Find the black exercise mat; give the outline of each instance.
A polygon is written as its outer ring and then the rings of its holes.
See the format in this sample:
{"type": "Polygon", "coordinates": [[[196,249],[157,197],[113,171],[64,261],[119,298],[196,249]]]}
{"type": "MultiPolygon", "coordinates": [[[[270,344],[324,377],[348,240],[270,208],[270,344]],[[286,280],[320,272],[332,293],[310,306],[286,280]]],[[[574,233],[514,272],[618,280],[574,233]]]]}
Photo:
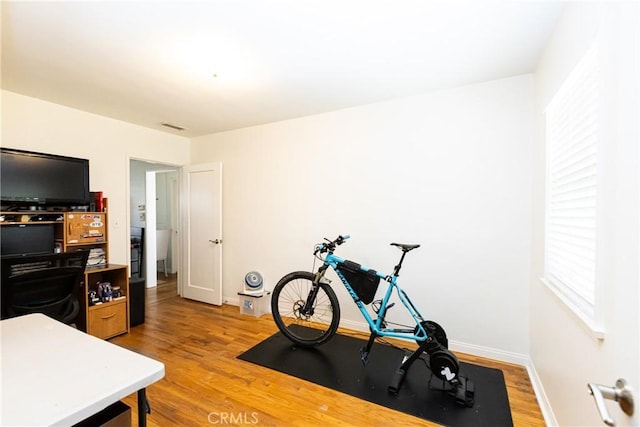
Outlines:
{"type": "MultiPolygon", "coordinates": [[[[454,397],[445,392],[429,389],[430,371],[422,360],[416,360],[410,368],[398,394],[392,395],[387,388],[405,353],[402,349],[381,343],[374,344],[366,368],[362,364],[360,358],[360,348],[366,345],[366,341],[338,334],[327,343],[314,348],[302,348],[294,346],[285,336],[277,333],[242,354],[237,358],[284,373],[399,411],[447,426],[492,427],[513,426],[507,392],[502,371],[461,362],[459,375],[469,378],[475,385],[475,405],[470,408],[456,404],[454,397]]],[[[434,376],[433,385],[439,381],[434,376]]]]}

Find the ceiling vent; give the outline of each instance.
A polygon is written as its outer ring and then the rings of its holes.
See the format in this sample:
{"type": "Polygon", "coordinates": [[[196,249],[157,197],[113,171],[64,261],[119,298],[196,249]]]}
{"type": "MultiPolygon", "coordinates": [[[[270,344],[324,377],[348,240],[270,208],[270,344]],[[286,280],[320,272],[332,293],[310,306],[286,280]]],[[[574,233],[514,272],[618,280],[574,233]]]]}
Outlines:
{"type": "Polygon", "coordinates": [[[162,122],[161,125],[178,131],[184,131],[186,128],[176,125],[166,122],[162,122]]]}

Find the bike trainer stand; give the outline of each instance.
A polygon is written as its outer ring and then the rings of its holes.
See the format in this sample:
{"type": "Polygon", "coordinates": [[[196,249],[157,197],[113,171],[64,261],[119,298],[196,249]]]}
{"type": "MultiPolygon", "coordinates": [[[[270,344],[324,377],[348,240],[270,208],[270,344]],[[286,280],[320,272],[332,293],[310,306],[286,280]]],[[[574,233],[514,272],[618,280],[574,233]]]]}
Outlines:
{"type": "Polygon", "coordinates": [[[429,388],[432,390],[443,391],[454,397],[457,404],[471,408],[475,405],[474,396],[475,393],[474,388],[474,383],[466,377],[459,376],[455,384],[439,378],[432,374],[429,380],[429,388]],[[432,384],[433,380],[437,384],[432,384]]]}
{"type": "MultiPolygon", "coordinates": [[[[428,383],[430,389],[435,390],[444,391],[455,397],[455,402],[460,405],[470,407],[474,407],[474,383],[467,378],[460,376],[456,372],[455,377],[450,380],[446,380],[435,375],[430,367],[431,363],[426,364],[432,373],[428,383]],[[433,379],[436,384],[431,384],[433,379]]],[[[430,357],[436,353],[445,352],[455,359],[455,356],[435,340],[430,340],[429,342],[425,341],[421,343],[417,350],[411,353],[406,353],[399,368],[396,371],[388,388],[389,393],[397,395],[407,372],[411,366],[424,352],[430,357]]],[[[366,347],[361,348],[361,358],[363,365],[366,365],[371,348],[377,335],[372,332],[366,347]]]]}

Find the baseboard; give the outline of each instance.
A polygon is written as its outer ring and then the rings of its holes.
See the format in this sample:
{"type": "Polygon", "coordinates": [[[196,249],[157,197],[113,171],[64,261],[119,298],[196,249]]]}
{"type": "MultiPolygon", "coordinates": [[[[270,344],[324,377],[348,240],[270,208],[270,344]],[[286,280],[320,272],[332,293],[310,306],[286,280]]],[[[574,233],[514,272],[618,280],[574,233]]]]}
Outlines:
{"type": "Polygon", "coordinates": [[[530,361],[529,357],[523,354],[496,349],[488,347],[465,343],[449,339],[449,349],[455,352],[464,353],[476,356],[508,363],[515,364],[525,367],[527,367],[530,361]]]}
{"type": "Polygon", "coordinates": [[[238,299],[237,295],[233,297],[227,297],[223,296],[222,300],[223,304],[227,304],[235,306],[239,306],[240,302],[239,297],[238,299]]]}
{"type": "Polygon", "coordinates": [[[514,364],[522,366],[526,369],[535,395],[545,422],[546,426],[557,426],[558,424],[546,394],[542,383],[538,375],[532,360],[529,356],[517,353],[494,349],[470,344],[462,343],[451,340],[449,342],[449,348],[454,351],[514,364]]]}
{"type": "MultiPolygon", "coordinates": [[[[452,351],[457,352],[466,353],[472,355],[524,366],[528,366],[530,361],[529,357],[527,355],[511,352],[470,344],[468,344],[453,340],[449,340],[449,347],[452,351]]],[[[355,330],[362,332],[369,332],[369,326],[365,323],[341,319],[340,327],[355,330]]]]}
{"type": "Polygon", "coordinates": [[[541,380],[535,368],[535,366],[530,359],[529,362],[526,366],[532,386],[538,402],[541,411],[547,426],[558,426],[558,424],[545,391],[541,380]]]}
{"type": "Polygon", "coordinates": [[[347,329],[349,329],[361,332],[369,332],[369,328],[367,324],[366,323],[353,321],[341,318],[339,327],[347,329]]]}

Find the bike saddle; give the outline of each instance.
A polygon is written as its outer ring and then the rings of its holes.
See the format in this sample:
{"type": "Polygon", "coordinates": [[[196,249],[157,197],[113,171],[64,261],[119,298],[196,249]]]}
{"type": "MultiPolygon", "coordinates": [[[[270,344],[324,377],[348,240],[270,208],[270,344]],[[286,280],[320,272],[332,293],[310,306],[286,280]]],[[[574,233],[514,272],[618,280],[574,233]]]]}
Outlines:
{"type": "Polygon", "coordinates": [[[399,248],[404,252],[409,252],[409,251],[420,247],[420,245],[418,244],[405,244],[395,243],[391,243],[392,246],[395,246],[399,248]]]}

